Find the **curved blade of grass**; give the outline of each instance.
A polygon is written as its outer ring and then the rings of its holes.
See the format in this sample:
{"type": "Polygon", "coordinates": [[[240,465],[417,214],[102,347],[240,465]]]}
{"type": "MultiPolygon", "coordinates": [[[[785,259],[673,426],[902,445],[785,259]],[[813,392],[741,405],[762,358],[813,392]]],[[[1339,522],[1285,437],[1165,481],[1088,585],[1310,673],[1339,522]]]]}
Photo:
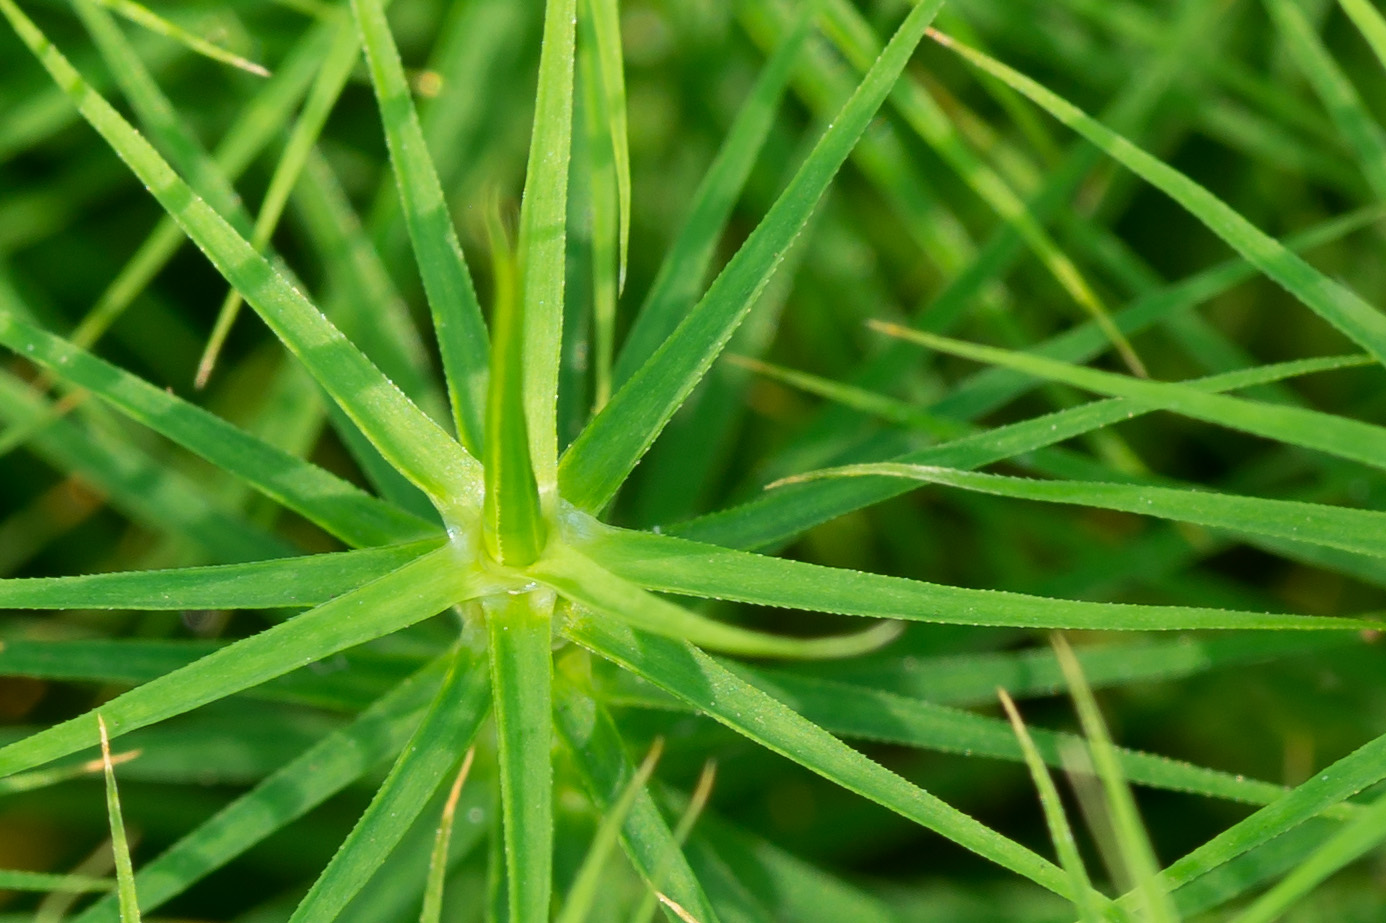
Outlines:
{"type": "Polygon", "coordinates": [[[547,538],[540,489],[531,452],[532,443],[527,422],[533,422],[526,409],[526,362],[529,344],[524,335],[524,309],[517,297],[515,268],[498,215],[492,215],[491,226],[495,288],[491,370],[486,397],[483,538],[493,559],[514,566],[527,566],[537,557],[547,538]]]}
{"type": "Polygon", "coordinates": [[[436,526],[369,495],[320,468],[258,440],[225,421],[83,351],[61,339],[6,315],[0,315],[0,343],[46,368],[65,381],[92,391],[118,410],[241,479],[284,506],[304,516],[348,544],[359,547],[407,541],[436,530],[436,526]]]}
{"type": "Polygon", "coordinates": [[[490,645],[490,673],[498,740],[509,917],[513,921],[549,919],[553,858],[552,697],[552,622],[554,598],[543,590],[525,594],[504,594],[483,600],[490,645]]]}
{"type": "Polygon", "coordinates": [[[66,892],[100,892],[113,890],[116,886],[116,882],[110,879],[76,875],[51,874],[22,870],[0,869],[0,888],[11,891],[66,892]]]}
{"type": "MultiPolygon", "coordinates": [[[[1134,373],[1144,376],[1144,366],[1124,333],[1113,323],[1109,310],[1073,262],[1053,240],[1012,187],[973,150],[950,117],[922,83],[906,77],[895,89],[891,100],[909,125],[927,142],[977,196],[987,203],[1002,220],[1011,225],[1062,288],[1095,322],[1134,373]]],[[[822,9],[831,26],[827,31],[844,55],[863,71],[881,51],[881,42],[862,14],[847,0],[827,0],[822,9]]]]}
{"type": "Polygon", "coordinates": [[[1376,557],[1386,556],[1386,513],[1320,504],[1252,497],[1208,491],[1130,484],[1070,481],[1049,481],[960,471],[955,469],[893,463],[877,463],[845,466],[794,477],[782,483],[826,477],[881,476],[900,477],[998,496],[1115,510],[1317,544],[1376,557]]]}
{"type": "Polygon", "coordinates": [[[1082,923],[1099,923],[1102,919],[1098,905],[1092,900],[1093,888],[1081,856],[1058,791],[1013,701],[1004,689],[998,689],[997,694],[1023,752],[1026,764],[1039,796],[1051,840],[1055,847],[1061,866],[1068,875],[1073,889],[1078,898],[1075,905],[1082,923]]]}
{"type": "MultiPolygon", "coordinates": [[[[680,536],[729,547],[760,548],[776,546],[820,523],[905,492],[900,485],[884,479],[877,481],[823,481],[787,486],[731,509],[670,527],[669,531],[680,536]]],[[[928,464],[957,468],[973,468],[1019,456],[1137,416],[1154,408],[1119,398],[1089,404],[1003,426],[895,457],[894,461],[905,464],[928,464]]],[[[1337,358],[1328,360],[1306,360],[1265,366],[1186,382],[1188,387],[1220,392],[1281,380],[1295,375],[1351,365],[1356,359],[1337,358]]]]}
{"type": "Polygon", "coordinates": [[[662,752],[663,738],[656,738],[646,756],[614,802],[604,808],[602,817],[555,923],[583,923],[591,916],[607,863],[638,797],[643,794],[662,752]]]}
{"type": "Polygon", "coordinates": [[[559,471],[563,497],[580,509],[593,513],[603,508],[719,354],[764,287],[902,71],[943,0],[928,0],[912,10],[876,63],[775,204],[699,302],[658,350],[631,376],[565,452],[559,471]]]}
{"type": "Polygon", "coordinates": [[[1110,738],[1094,697],[1084,678],[1076,658],[1061,635],[1053,639],[1057,659],[1063,671],[1086,737],[1093,765],[1101,782],[1123,864],[1135,883],[1143,910],[1142,919],[1157,923],[1177,923],[1179,917],[1169,894],[1158,880],[1159,865],[1123,772],[1117,750],[1110,738]]]}
{"type": "Polygon", "coordinates": [[[753,554],[662,535],[604,529],[591,537],[582,550],[601,566],[622,579],[654,591],[731,600],[755,604],[868,617],[957,624],[1047,628],[1088,628],[1109,630],[1234,629],[1361,629],[1373,623],[1359,620],[1256,613],[1204,608],[1099,603],[1045,598],[1009,592],[952,587],[753,554]]]}
{"type": "MultiPolygon", "coordinates": [[[[573,683],[564,683],[555,701],[554,728],[564,737],[584,786],[600,810],[609,812],[635,773],[635,767],[627,756],[624,741],[609,711],[595,698],[576,689],[573,683]]],[[[647,790],[639,790],[622,829],[622,843],[632,864],[651,887],[666,891],[703,923],[717,923],[717,918],[700,882],[684,856],[676,834],[671,831],[647,790]]]]}
{"type": "Polygon", "coordinates": [[[448,867],[449,849],[458,800],[471,768],[475,753],[475,746],[467,750],[453,783],[443,809],[430,858],[429,868],[420,915],[420,923],[441,923],[442,902],[448,867]]]}
{"type": "Polygon", "coordinates": [[[1386,134],[1365,107],[1363,101],[1341,68],[1334,60],[1301,9],[1291,0],[1265,0],[1265,5],[1287,49],[1307,78],[1355,155],[1359,167],[1376,200],[1386,201],[1386,134]]]}
{"type": "Polygon", "coordinates": [[[734,120],[713,161],[694,194],[691,205],[626,336],[613,369],[613,384],[619,387],[652,356],[697,299],[698,290],[712,262],[718,242],[770,130],[785,89],[811,30],[814,10],[807,5],[800,11],[797,21],[771,55],[734,120]]]}
{"type": "Polygon", "coordinates": [[[1182,383],[1141,380],[1022,353],[973,344],[873,322],[873,328],[935,350],[980,362],[1012,368],[1043,379],[1057,381],[1101,394],[1110,395],[1289,444],[1313,449],[1380,469],[1386,468],[1386,428],[1305,408],[1273,405],[1217,394],[1182,383]]]}
{"type": "Polygon", "coordinates": [[[438,539],[395,546],[228,565],[45,578],[15,578],[0,580],[0,609],[122,609],[147,610],[256,609],[318,605],[406,565],[439,547],[438,539]]]}
{"type": "Polygon", "coordinates": [[[106,101],[87,84],[28,17],[9,0],[0,0],[0,9],[26,45],[88,120],[228,279],[233,284],[392,464],[424,490],[449,519],[465,522],[474,519],[479,501],[479,465],[377,370],[331,323],[175,174],[151,146],[106,101]]]}
{"type": "Polygon", "coordinates": [[[1366,0],[1339,0],[1339,4],[1351,19],[1370,46],[1383,67],[1386,68],[1386,18],[1366,0]]]}
{"type": "MultiPolygon", "coordinates": [[[[195,828],[142,868],[135,879],[148,911],[157,908],[350,785],[388,757],[398,753],[418,725],[419,718],[438,687],[447,665],[447,658],[438,658],[390,690],[348,725],[328,735],[195,828]]],[[[107,898],[86,909],[73,923],[116,923],[119,912],[114,898],[107,898]]]]}
{"type": "Polygon", "coordinates": [[[613,153],[618,217],[618,290],[624,290],[628,262],[631,198],[630,158],[627,125],[626,93],[618,0],[585,0],[584,7],[592,23],[602,100],[602,111],[606,117],[609,142],[613,153]]]}
{"type": "Polygon", "coordinates": [[[152,32],[166,37],[183,45],[193,52],[261,77],[269,77],[269,71],[261,65],[209,42],[158,15],[143,5],[130,0],[95,0],[119,15],[152,32]]]}
{"type": "Polygon", "coordinates": [[[370,878],[414,822],[472,740],[488,709],[487,673],[471,656],[459,650],[451,654],[448,672],[421,723],[402,750],[371,802],[329,863],[292,915],[290,923],[321,923],[335,919],[352,897],[368,884],[370,878]]]}
{"type": "Polygon", "coordinates": [[[457,430],[463,445],[475,456],[481,451],[487,375],[487,334],[475,289],[417,115],[398,52],[380,0],[352,0],[354,10],[378,103],[405,219],[427,295],[457,430]]]}
{"type": "Polygon", "coordinates": [[[1356,818],[1347,824],[1320,847],[1307,855],[1292,871],[1242,913],[1231,919],[1231,923],[1270,923],[1281,918],[1289,908],[1335,872],[1366,854],[1386,840],[1386,797],[1378,799],[1356,818]]]}
{"type": "Polygon", "coordinates": [[[121,923],[140,923],[141,918],[129,845],[123,819],[111,756],[106,723],[98,711],[97,720],[105,781],[106,802],[114,859],[119,910],[121,923]]]}
{"type": "Polygon", "coordinates": [[[576,0],[547,0],[531,144],[521,207],[518,243],[520,328],[526,353],[523,365],[525,421],[529,431],[530,453],[544,510],[551,519],[557,504],[557,400],[564,305],[568,179],[571,146],[575,44],[576,0]]]}
{"type": "Polygon", "coordinates": [[[630,623],[644,631],[690,642],[704,648],[746,656],[800,659],[826,659],[855,656],[878,648],[899,636],[899,625],[886,623],[858,633],[824,638],[795,638],[751,630],[715,621],[668,602],[613,574],[577,552],[562,546],[552,551],[527,571],[531,576],[544,582],[575,603],[630,623]]]}
{"type": "Polygon", "coordinates": [[[1072,898],[1071,887],[1062,870],[875,763],[762,692],[745,683],[689,645],[631,629],[607,619],[578,618],[565,627],[565,633],[576,642],[638,674],[748,738],[865,797],[1058,894],[1072,898]]]}
{"type": "Polygon", "coordinates": [[[1009,67],[942,34],[934,31],[931,36],[981,69],[1004,81],[1148,182],[1167,194],[1259,269],[1382,363],[1386,365],[1386,317],[1350,289],[1320,272],[1252,224],[1195,181],[1132,144],[1040,84],[1009,67]]]}
{"type": "MultiPolygon", "coordinates": [[[[102,705],[102,713],[113,737],[225,697],[352,646],[372,640],[425,619],[473,595],[486,585],[484,579],[459,567],[454,549],[446,547],[422,556],[392,572],[279,625],[232,644],[195,663],[139,687],[102,705]]],[[[93,734],[83,717],[67,720],[0,749],[0,777],[32,768],[94,744],[93,734]]]]}

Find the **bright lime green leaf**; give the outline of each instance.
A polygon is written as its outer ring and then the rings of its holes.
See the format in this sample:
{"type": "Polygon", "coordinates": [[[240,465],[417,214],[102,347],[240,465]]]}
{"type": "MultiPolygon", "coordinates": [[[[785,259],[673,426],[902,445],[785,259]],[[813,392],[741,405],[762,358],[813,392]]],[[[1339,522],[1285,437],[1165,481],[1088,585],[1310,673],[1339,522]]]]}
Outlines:
{"type": "Polygon", "coordinates": [[[1201,608],[1099,603],[1052,599],[999,591],[953,587],[822,566],[736,551],[668,536],[606,529],[590,538],[585,550],[600,565],[623,579],[652,590],[765,605],[870,617],[957,624],[1050,628],[1084,628],[1114,630],[1164,630],[1201,628],[1280,629],[1360,629],[1372,623],[1349,619],[1279,615],[1201,608]]]}
{"type": "MultiPolygon", "coordinates": [[[[460,567],[454,551],[448,546],[422,556],[392,572],[290,620],[232,644],[188,666],[165,675],[105,703],[100,710],[113,738],[235,693],[352,646],[380,637],[429,617],[488,588],[484,580],[460,567]]],[[[0,776],[10,775],[76,752],[97,742],[91,723],[85,716],[62,722],[0,749],[0,776]]]]}
{"type": "Polygon", "coordinates": [[[906,478],[999,496],[1110,509],[1310,543],[1378,557],[1386,556],[1386,513],[1310,503],[1249,497],[1215,492],[1142,485],[1017,478],[928,466],[891,463],[843,466],[792,478],[788,482],[825,477],[885,476],[906,478]]]}
{"type": "Polygon", "coordinates": [[[117,885],[117,896],[121,923],[140,923],[141,917],[134,877],[130,848],[124,823],[111,755],[106,723],[98,711],[97,720],[105,781],[106,801],[117,885]]]}
{"type": "Polygon", "coordinates": [[[572,549],[560,546],[531,568],[528,573],[552,587],[574,603],[656,634],[689,642],[711,650],[747,656],[798,659],[826,659],[855,656],[878,648],[897,637],[900,627],[889,622],[852,635],[810,639],[774,635],[718,622],[666,601],[611,573],[572,549]]]}
{"type": "Polygon", "coordinates": [[[1371,47],[1382,66],[1386,69],[1386,18],[1367,0],[1339,0],[1339,4],[1352,20],[1371,47]]]}
{"type": "Polygon", "coordinates": [[[114,880],[75,875],[49,874],[22,870],[0,869],[0,888],[11,891],[66,892],[99,892],[112,890],[117,886],[114,880]]]}
{"type": "Polygon", "coordinates": [[[474,455],[480,454],[487,371],[487,336],[477,297],[417,115],[395,44],[380,0],[352,0],[381,114],[405,218],[428,299],[457,429],[463,444],[474,455]]]}
{"type": "Polygon", "coordinates": [[[490,673],[499,748],[501,798],[504,820],[504,840],[510,920],[548,920],[552,881],[553,824],[552,735],[552,621],[554,602],[552,595],[538,590],[526,593],[494,596],[482,601],[490,642],[490,673]]]}
{"type": "Polygon", "coordinates": [[[185,46],[196,53],[265,78],[270,74],[263,66],[209,42],[153,12],[145,6],[132,0],[96,0],[103,5],[132,22],[156,34],[162,35],[185,46]]]}

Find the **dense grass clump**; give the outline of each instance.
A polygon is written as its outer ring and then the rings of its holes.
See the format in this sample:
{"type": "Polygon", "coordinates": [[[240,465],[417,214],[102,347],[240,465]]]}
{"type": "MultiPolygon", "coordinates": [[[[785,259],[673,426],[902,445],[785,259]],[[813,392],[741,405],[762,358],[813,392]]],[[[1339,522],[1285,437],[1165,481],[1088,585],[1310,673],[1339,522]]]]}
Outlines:
{"type": "Polygon", "coordinates": [[[1386,737],[1380,624],[1386,560],[1386,272],[1386,17],[1367,0],[921,0],[626,0],[302,0],[144,5],[128,0],[0,2],[0,657],[0,921],[650,921],[1379,921],[1386,912],[1386,737]]]}

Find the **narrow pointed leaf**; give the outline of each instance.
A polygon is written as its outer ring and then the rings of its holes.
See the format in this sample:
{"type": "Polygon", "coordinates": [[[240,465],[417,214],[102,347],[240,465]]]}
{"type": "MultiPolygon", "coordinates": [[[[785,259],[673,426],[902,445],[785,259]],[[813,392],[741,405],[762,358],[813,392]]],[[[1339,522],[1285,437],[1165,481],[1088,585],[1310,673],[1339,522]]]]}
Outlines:
{"type": "Polygon", "coordinates": [[[399,55],[380,0],[352,0],[380,111],[404,214],[429,303],[457,430],[464,446],[475,456],[481,451],[483,409],[485,405],[487,362],[487,334],[473,284],[413,103],[399,55]]]}
{"type": "MultiPolygon", "coordinates": [[[[136,879],[147,910],[154,910],[348,786],[405,745],[429,701],[436,692],[447,665],[442,657],[417,671],[362,712],[352,723],[330,734],[207,819],[142,868],[136,879]]],[[[114,898],[106,898],[81,913],[73,923],[116,923],[118,911],[114,898]]]]}
{"type": "Polygon", "coordinates": [[[584,4],[593,24],[599,78],[610,146],[613,153],[618,221],[617,220],[618,291],[624,289],[628,259],[631,204],[631,174],[627,119],[626,92],[618,0],[585,0],[584,4]]]}
{"type": "Polygon", "coordinates": [[[396,546],[230,565],[43,578],[15,578],[0,580],[0,609],[123,609],[146,610],[256,609],[317,605],[385,575],[438,548],[440,541],[432,540],[396,546]]]}
{"type": "Polygon", "coordinates": [[[1017,593],[946,586],[747,553],[662,535],[603,529],[584,550],[596,562],[619,577],[655,591],[733,600],[754,604],[872,617],[943,623],[1038,628],[1086,628],[1112,630],[1160,630],[1206,628],[1275,629],[1360,629],[1372,623],[1354,619],[1281,615],[1203,608],[1098,603],[1044,598],[1017,593]]]}
{"type": "Polygon", "coordinates": [[[469,748],[456,775],[443,809],[430,858],[429,868],[420,915],[420,923],[441,923],[444,890],[448,871],[449,851],[458,802],[462,788],[470,772],[475,753],[475,746],[469,748]]]}
{"type": "Polygon", "coordinates": [[[765,286],[902,71],[943,0],[927,0],[912,11],[788,187],[694,309],[649,360],[636,371],[566,451],[559,469],[563,498],[586,512],[601,511],[714,361],[765,286]]]}
{"type": "Polygon", "coordinates": [[[351,545],[366,546],[407,541],[435,531],[436,527],[373,497],[312,464],[292,456],[249,435],[229,423],[75,347],[61,339],[7,315],[0,315],[0,343],[52,371],[62,380],[90,390],[118,410],[241,479],[351,545]]]}
{"type": "MultiPolygon", "coordinates": [[[[447,607],[473,596],[485,583],[459,566],[454,549],[445,547],[421,557],[388,574],[279,625],[232,644],[184,668],[165,675],[103,704],[101,711],[113,738],[235,693],[352,646],[377,638],[432,616],[447,607]]],[[[0,777],[33,768],[95,744],[96,734],[86,716],[65,721],[0,749],[0,777]]]]}
{"type": "Polygon", "coordinates": [[[504,594],[483,600],[490,643],[490,673],[498,740],[509,916],[512,921],[549,919],[552,883],[553,840],[552,719],[552,633],[553,597],[542,590],[523,594],[504,594]]]}
{"type": "Polygon", "coordinates": [[[893,463],[875,463],[828,469],[802,476],[802,480],[823,477],[889,476],[906,478],[1004,497],[1117,510],[1327,546],[1366,555],[1386,557],[1386,513],[1320,504],[1242,496],[1215,492],[1142,485],[1020,478],[960,471],[955,469],[893,463]]]}
{"type": "Polygon", "coordinates": [[[431,799],[470,744],[488,709],[487,673],[472,656],[459,650],[452,653],[450,667],[421,723],[403,749],[363,814],[289,920],[293,923],[325,923],[336,919],[344,907],[368,882],[431,799]]]}
{"type": "Polygon", "coordinates": [[[117,885],[117,895],[121,923],[140,923],[141,916],[134,878],[130,848],[124,823],[111,755],[106,724],[98,711],[97,720],[105,781],[106,801],[117,885]]]}
{"type": "Polygon", "coordinates": [[[97,0],[103,5],[132,22],[156,34],[162,35],[183,45],[198,54],[261,77],[266,77],[270,74],[262,65],[229,51],[202,38],[158,15],[143,5],[132,0],[97,0]]]}
{"type": "Polygon", "coordinates": [[[645,631],[687,641],[710,650],[732,653],[742,656],[799,659],[820,659],[855,656],[877,648],[895,638],[899,632],[898,626],[887,623],[857,634],[820,638],[796,638],[756,631],[716,621],[666,601],[612,574],[573,550],[561,548],[552,552],[529,570],[533,576],[551,586],[574,603],[629,623],[645,631]]]}
{"type": "Polygon", "coordinates": [[[572,131],[576,0],[547,0],[533,128],[521,210],[518,246],[520,322],[526,353],[524,365],[524,405],[535,475],[546,512],[551,515],[556,505],[557,427],[557,398],[564,304],[568,183],[572,131]]]}
{"type": "Polygon", "coordinates": [[[579,643],[633,671],[756,742],[865,797],[1054,892],[1073,898],[1067,877],[1058,867],[983,825],[867,758],[763,693],[740,680],[689,645],[615,625],[609,619],[579,619],[566,626],[565,633],[579,643]]]}
{"type": "Polygon", "coordinates": [[[1386,69],[1386,18],[1367,0],[1339,0],[1339,4],[1352,20],[1369,44],[1382,66],[1386,69]]]}

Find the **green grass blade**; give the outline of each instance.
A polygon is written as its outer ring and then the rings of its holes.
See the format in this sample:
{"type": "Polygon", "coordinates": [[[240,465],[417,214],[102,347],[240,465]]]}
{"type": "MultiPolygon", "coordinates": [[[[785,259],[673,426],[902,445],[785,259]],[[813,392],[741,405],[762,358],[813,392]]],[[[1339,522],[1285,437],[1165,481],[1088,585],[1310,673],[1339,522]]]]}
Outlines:
{"type": "Polygon", "coordinates": [[[1366,0],[1339,0],[1339,4],[1351,19],[1368,43],[1384,68],[1386,68],[1386,18],[1366,0]]]}
{"type": "Polygon", "coordinates": [[[649,360],[634,373],[566,451],[559,470],[563,496],[580,509],[594,513],[603,508],[719,354],[826,191],[837,172],[891,89],[942,2],[930,0],[913,9],[857,90],[781,196],[694,309],[649,360]]]}
{"type": "Polygon", "coordinates": [[[433,540],[396,546],[230,565],[43,578],[13,578],[0,580],[0,609],[71,609],[75,608],[151,610],[256,609],[317,605],[403,566],[440,546],[440,541],[433,540]]]}
{"type": "Polygon", "coordinates": [[[618,0],[585,0],[584,7],[592,23],[602,100],[602,110],[607,120],[607,131],[614,161],[618,218],[618,290],[624,290],[628,261],[631,203],[631,174],[627,119],[626,92],[618,0]]]}
{"type": "Polygon", "coordinates": [[[1270,236],[1266,235],[1198,183],[1144,151],[1033,80],[987,56],[936,32],[933,37],[983,70],[1007,83],[1141,177],[1171,197],[1254,265],[1382,363],[1386,365],[1386,317],[1345,286],[1318,271],[1270,236]]]}
{"type": "MultiPolygon", "coordinates": [[[[730,547],[749,548],[775,547],[820,523],[905,492],[898,483],[883,479],[876,481],[830,480],[786,486],[732,509],[673,526],[668,531],[679,536],[730,547]]],[[[1118,398],[1093,403],[985,431],[899,456],[893,460],[903,464],[923,464],[966,469],[979,467],[1035,451],[1151,411],[1150,405],[1118,398]]],[[[1218,391],[1237,389],[1277,381],[1300,374],[1350,366],[1356,359],[1335,358],[1327,360],[1303,360],[1218,375],[1186,383],[1190,387],[1218,391]]]]}
{"type": "Polygon", "coordinates": [[[1341,805],[1356,794],[1386,777],[1386,734],[1362,746],[1347,756],[1313,774],[1309,779],[1280,798],[1214,837],[1168,866],[1160,875],[1162,886],[1171,891],[1179,888],[1290,831],[1327,810],[1341,805]]]}
{"type": "Polygon", "coordinates": [[[117,884],[114,880],[84,876],[40,873],[22,870],[0,869],[0,888],[13,891],[62,892],[101,892],[113,890],[117,884]]]}
{"type": "Polygon", "coordinates": [[[1289,874],[1242,913],[1232,918],[1230,923],[1269,923],[1282,918],[1293,904],[1301,900],[1332,874],[1376,848],[1386,837],[1386,797],[1378,799],[1367,809],[1337,832],[1324,844],[1304,857],[1289,874]]]}
{"type": "Polygon", "coordinates": [[[953,587],[746,553],[669,536],[607,529],[592,537],[583,552],[615,575],[649,590],[848,615],[941,623],[1036,628],[1088,628],[1110,630],[1185,630],[1198,628],[1249,629],[1360,629],[1373,623],[1358,620],[1267,614],[1214,609],[1098,603],[1045,598],[1009,592],[953,587]]]}
{"type": "Polygon", "coordinates": [[[105,781],[106,802],[114,858],[120,919],[121,923],[140,923],[141,917],[129,844],[123,818],[111,755],[106,723],[98,711],[97,720],[105,781]]]}
{"type": "Polygon", "coordinates": [[[430,855],[429,868],[420,915],[420,923],[441,923],[441,918],[444,890],[448,868],[449,850],[458,801],[464,784],[469,774],[475,754],[475,746],[467,750],[448,795],[435,836],[434,847],[430,855]]]}
{"type": "Polygon", "coordinates": [[[475,518],[480,492],[478,464],[401,393],[282,276],[184,183],[137,132],[79,74],[11,0],[0,0],[0,9],[27,46],[87,119],[231,282],[389,460],[427,493],[449,519],[466,522],[475,518]]]}
{"type": "MultiPolygon", "coordinates": [[[[573,662],[560,662],[560,676],[566,679],[555,702],[554,727],[564,739],[585,788],[600,809],[608,812],[635,773],[635,767],[627,756],[622,737],[608,709],[592,695],[579,690],[578,681],[561,668],[573,662]]],[[[633,865],[651,887],[667,892],[702,923],[717,923],[717,917],[677,840],[647,791],[639,792],[622,829],[622,843],[633,865]]],[[[586,669],[586,663],[575,668],[586,669]]]]}
{"type": "MultiPolygon", "coordinates": [[[[673,830],[673,851],[661,858],[659,865],[648,879],[650,887],[642,901],[630,918],[631,923],[646,923],[654,914],[662,899],[669,899],[664,890],[671,870],[677,862],[687,862],[682,856],[682,851],[699,820],[703,817],[716,777],[716,760],[709,758],[704,764],[696,785],[673,830]]],[[[674,898],[679,907],[692,914],[678,898],[674,898]]]]}
{"type": "Polygon", "coordinates": [[[1141,380],[1027,354],[968,343],[889,325],[874,325],[876,329],[938,351],[976,361],[1011,368],[1038,377],[1160,409],[1354,461],[1376,468],[1386,468],[1386,429],[1348,418],[1302,408],[1267,404],[1213,393],[1182,383],[1141,380]]]}
{"type": "Polygon", "coordinates": [[[552,634],[553,596],[541,591],[488,597],[484,602],[490,645],[490,667],[499,750],[509,920],[548,920],[552,885],[553,839],[553,786],[551,756],[552,718],[552,634]]]}
{"type": "Polygon", "coordinates": [[[1386,201],[1386,134],[1365,107],[1363,101],[1341,68],[1333,59],[1304,13],[1292,0],[1265,0],[1265,5],[1287,49],[1307,78],[1352,150],[1371,191],[1378,201],[1386,201]]]}
{"type": "Polygon", "coordinates": [[[653,355],[697,300],[699,288],[713,259],[717,245],[768,135],[786,87],[812,28],[813,10],[806,6],[763,68],[724,139],[713,162],[697,188],[688,211],[627,334],[613,369],[613,384],[620,386],[653,355]]]}
{"type": "MultiPolygon", "coordinates": [[[[191,665],[132,690],[103,705],[101,710],[113,737],[193,709],[278,676],[300,666],[419,622],[473,595],[484,586],[481,579],[459,567],[454,550],[446,546],[293,619],[228,646],[191,665]]],[[[0,749],[0,777],[33,768],[94,744],[94,736],[83,716],[60,723],[0,749]]]]}
{"type": "Polygon", "coordinates": [[[1072,899],[1070,884],[1061,869],[981,824],[838,741],[827,732],[737,678],[703,654],[688,645],[618,626],[607,619],[582,619],[569,624],[564,632],[577,642],[631,670],[749,738],[848,789],[874,801],[1045,888],[1072,899]]]}
{"type": "Polygon", "coordinates": [[[1093,766],[1101,782],[1123,865],[1134,882],[1143,908],[1142,919],[1157,923],[1177,923],[1179,918],[1170,896],[1162,887],[1158,879],[1159,865],[1122,769],[1117,750],[1111,740],[1095,699],[1083,676],[1076,658],[1061,635],[1054,638],[1055,650],[1086,736],[1093,766]]]}
{"type": "Polygon", "coordinates": [[[533,445],[527,424],[534,420],[526,411],[526,371],[529,348],[524,329],[524,310],[517,296],[514,267],[498,218],[493,220],[492,239],[495,286],[491,371],[487,393],[484,474],[486,488],[483,504],[483,539],[493,560],[514,566],[526,566],[537,558],[547,539],[539,484],[531,451],[533,445]]]}
{"type": "Polygon", "coordinates": [[[586,236],[590,253],[591,332],[586,338],[591,355],[590,363],[593,411],[598,410],[609,400],[612,390],[611,371],[613,362],[617,305],[622,284],[618,237],[622,229],[610,119],[606,117],[609,100],[605,99],[593,18],[590,11],[594,3],[588,0],[580,8],[577,62],[584,130],[579,144],[575,144],[574,157],[584,158],[572,168],[572,173],[585,178],[584,203],[575,202],[573,208],[587,212],[589,217],[586,236]]]}
{"type": "MultiPolygon", "coordinates": [[[[448,662],[440,657],[390,690],[348,725],[328,735],[196,827],[142,868],[136,879],[148,911],[157,908],[344,789],[404,746],[440,683],[448,662]]],[[[118,910],[113,897],[94,904],[75,919],[74,923],[116,923],[118,910]]]]}
{"type": "Polygon", "coordinates": [[[466,652],[456,651],[451,656],[448,672],[421,723],[408,741],[364,813],[289,920],[293,923],[323,923],[334,920],[350,900],[363,888],[416,819],[468,746],[489,709],[487,672],[466,652]]]}
{"type": "Polygon", "coordinates": [[[531,576],[546,583],[575,603],[626,622],[648,632],[687,641],[707,649],[744,656],[798,659],[828,659],[855,656],[878,648],[898,636],[899,626],[888,622],[859,633],[825,638],[804,639],[766,633],[718,622],[666,601],[609,572],[577,552],[564,547],[552,552],[530,569],[531,576]]]}
{"type": "Polygon", "coordinates": [[[521,209],[518,245],[520,325],[526,360],[523,364],[525,421],[529,430],[530,452],[544,510],[551,519],[557,504],[557,400],[564,305],[568,184],[572,129],[576,7],[577,0],[547,0],[533,127],[521,209]]]}
{"type": "Polygon", "coordinates": [[[118,410],[241,479],[273,499],[319,525],[351,546],[368,546],[412,540],[437,528],[380,500],[315,466],[266,444],[205,411],[20,320],[0,314],[0,343],[46,368],[66,382],[90,390],[118,410]]]}
{"type": "Polygon", "coordinates": [[[352,0],[379,107],[406,222],[429,303],[457,430],[464,446],[475,456],[480,452],[487,377],[487,334],[472,279],[452,222],[437,173],[429,153],[381,0],[352,0]]]}
{"type": "Polygon", "coordinates": [[[193,52],[261,77],[269,77],[269,71],[259,64],[205,40],[183,28],[158,15],[143,5],[130,0],[96,0],[117,14],[152,32],[166,37],[183,45],[193,52]]]}
{"type": "Polygon", "coordinates": [[[1311,503],[1250,497],[1208,491],[1129,484],[1071,481],[1051,481],[958,471],[954,469],[892,463],[878,463],[838,467],[793,478],[786,482],[830,476],[879,476],[900,477],[993,495],[1051,503],[1063,503],[1121,511],[1316,544],[1377,557],[1386,556],[1386,513],[1311,503]]]}
{"type": "Polygon", "coordinates": [[[1004,689],[997,689],[998,695],[1024,754],[1024,759],[1039,796],[1047,827],[1062,867],[1069,876],[1073,890],[1078,897],[1076,908],[1082,923],[1099,923],[1102,918],[1097,904],[1092,899],[1093,888],[1081,856],[1058,791],[1013,701],[1004,689]]]}
{"type": "Polygon", "coordinates": [[[584,923],[592,914],[608,860],[616,846],[622,830],[638,798],[643,794],[662,752],[663,743],[661,738],[657,738],[645,758],[614,802],[604,808],[602,817],[555,923],[584,923]]]}

